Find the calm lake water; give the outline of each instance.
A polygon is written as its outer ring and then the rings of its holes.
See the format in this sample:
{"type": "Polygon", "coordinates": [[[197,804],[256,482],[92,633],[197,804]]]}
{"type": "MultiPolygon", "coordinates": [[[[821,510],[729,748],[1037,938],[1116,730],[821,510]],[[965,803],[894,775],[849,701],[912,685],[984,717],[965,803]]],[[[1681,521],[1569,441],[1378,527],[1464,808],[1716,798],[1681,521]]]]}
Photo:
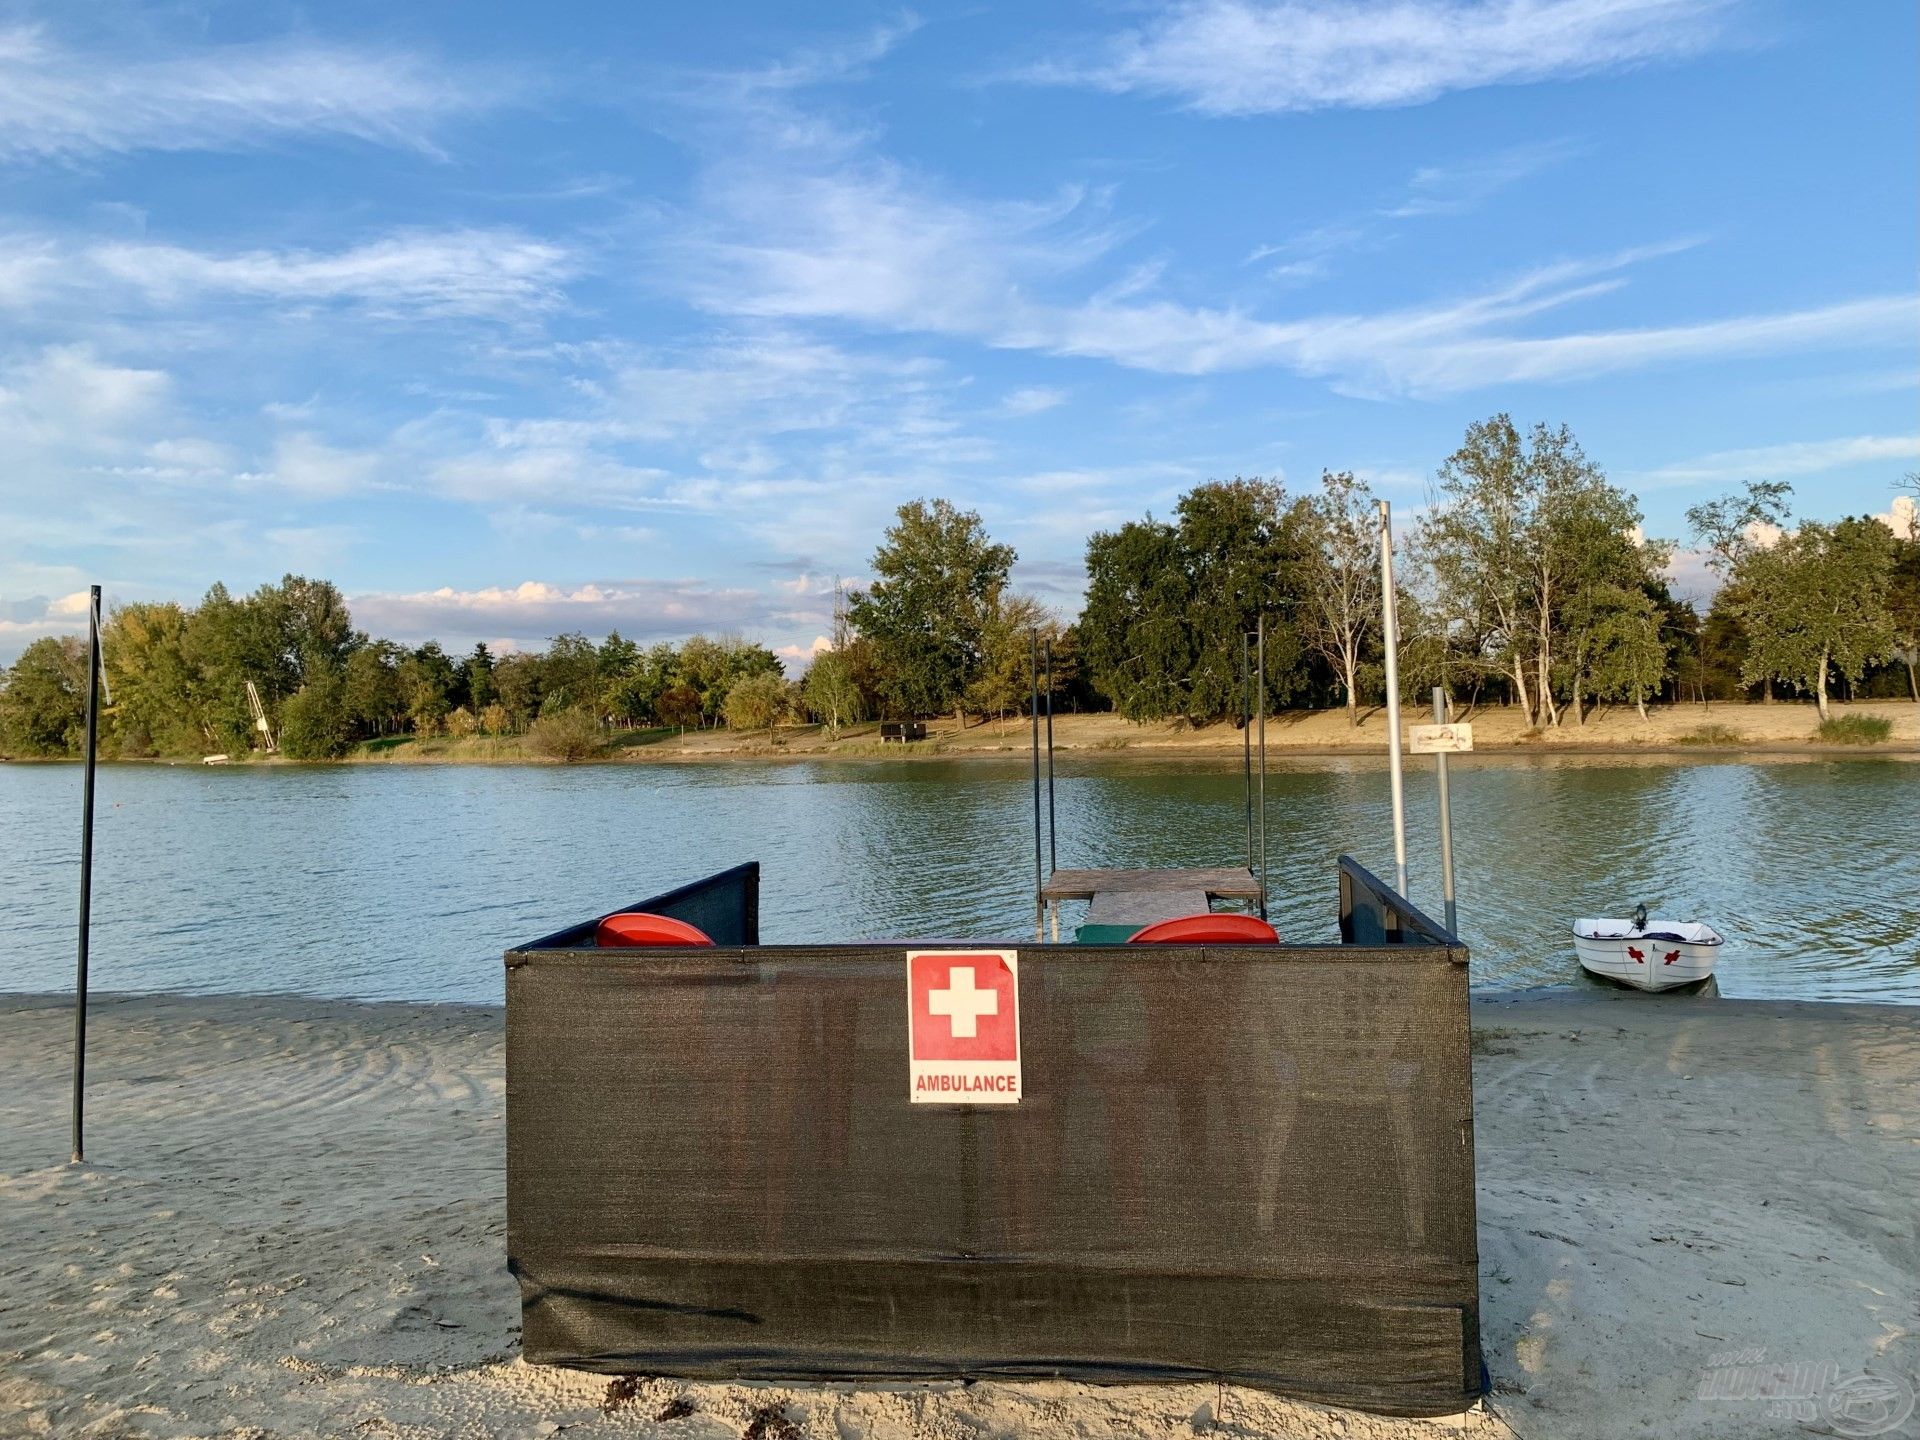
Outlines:
{"type": "MultiPolygon", "coordinates": [[[[685,766],[237,768],[110,766],[99,775],[93,985],[106,990],[287,991],[338,997],[500,1002],[506,946],[749,858],[763,862],[763,937],[768,943],[915,935],[1019,938],[1031,932],[1033,867],[1030,775],[1023,762],[846,762],[685,766]]],[[[1483,988],[1583,982],[1566,931],[1573,916],[1625,914],[1642,898],[1660,915],[1710,920],[1729,937],[1718,977],[1723,995],[1920,1002],[1920,766],[1887,759],[1661,763],[1491,756],[1455,763],[1453,791],[1461,925],[1483,988]]],[[[1243,858],[1242,786],[1237,764],[1110,757],[1063,759],[1058,779],[1061,865],[1230,865],[1243,858]]],[[[1272,918],[1288,939],[1336,940],[1336,856],[1344,850],[1391,877],[1387,773],[1376,761],[1324,760],[1272,764],[1267,785],[1272,918]]],[[[72,986],[80,767],[0,765],[0,895],[6,908],[0,989],[46,991],[72,986]]],[[[1410,762],[1408,798],[1412,898],[1440,914],[1431,761],[1410,762]]]]}

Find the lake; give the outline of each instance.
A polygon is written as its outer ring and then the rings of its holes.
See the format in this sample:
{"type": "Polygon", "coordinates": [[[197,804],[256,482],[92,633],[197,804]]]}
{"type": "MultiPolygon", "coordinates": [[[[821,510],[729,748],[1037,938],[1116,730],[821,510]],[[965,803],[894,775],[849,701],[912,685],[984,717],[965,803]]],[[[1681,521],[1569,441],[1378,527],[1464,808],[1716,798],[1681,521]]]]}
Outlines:
{"type": "MultiPolygon", "coordinates": [[[[1023,760],[533,767],[439,766],[272,767],[102,766],[99,777],[92,985],[112,991],[290,991],[332,997],[500,1002],[503,948],[748,858],[763,862],[762,937],[768,943],[911,936],[1026,937],[1032,924],[1031,778],[1023,760]]],[[[1747,762],[1484,755],[1455,763],[1453,791],[1460,920],[1480,988],[1583,982],[1566,930],[1575,915],[1625,915],[1642,899],[1659,915],[1708,920],[1729,937],[1718,976],[1723,995],[1920,1003],[1920,766],[1889,759],[1747,762]]],[[[1211,760],[1072,756],[1059,768],[1059,862],[1064,866],[1221,865],[1245,854],[1239,767],[1211,760]]],[[[1287,939],[1337,940],[1335,857],[1344,850],[1391,879],[1391,831],[1384,763],[1336,759],[1270,763],[1267,802],[1272,918],[1287,939]]],[[[0,887],[7,909],[0,989],[48,992],[72,987],[81,770],[77,765],[0,765],[0,887]]],[[[1440,914],[1433,764],[1410,760],[1407,795],[1412,899],[1440,914]]]]}

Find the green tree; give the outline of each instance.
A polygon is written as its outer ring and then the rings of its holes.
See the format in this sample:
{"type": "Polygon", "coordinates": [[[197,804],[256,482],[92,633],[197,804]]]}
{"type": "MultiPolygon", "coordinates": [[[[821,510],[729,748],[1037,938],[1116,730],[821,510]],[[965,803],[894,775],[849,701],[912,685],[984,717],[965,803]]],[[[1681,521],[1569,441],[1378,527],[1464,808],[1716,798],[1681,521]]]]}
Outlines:
{"type": "Polygon", "coordinates": [[[446,716],[453,707],[456,668],[436,641],[428,641],[400,662],[397,676],[406,711],[416,734],[425,737],[437,734],[446,716]]]}
{"type": "Polygon", "coordinates": [[[803,681],[803,702],[809,714],[826,728],[832,738],[837,740],[843,727],[864,718],[863,699],[848,656],[840,650],[830,649],[817,653],[803,681]]]}
{"type": "Polygon", "coordinates": [[[1877,519],[1857,518],[1829,524],[1807,521],[1769,547],[1751,549],[1734,572],[1743,592],[1741,607],[1750,642],[1742,677],[1750,683],[1763,676],[1787,681],[1813,691],[1821,720],[1829,719],[1828,678],[1835,669],[1850,681],[1857,681],[1867,664],[1890,655],[1895,642],[1888,602],[1894,548],[1891,533],[1877,519]]]}
{"type": "Polygon", "coordinates": [[[32,641],[5,675],[4,687],[0,689],[0,739],[11,752],[30,755],[57,755],[75,752],[83,747],[87,682],[87,655],[85,643],[71,636],[48,636],[32,641]]]}
{"type": "Polygon", "coordinates": [[[540,712],[544,693],[544,659],[541,655],[516,652],[497,658],[493,672],[493,679],[498,700],[510,716],[512,728],[516,730],[525,729],[540,712]]]}
{"type": "Polygon", "coordinates": [[[116,752],[125,755],[191,752],[202,737],[195,715],[195,669],[186,649],[190,617],[176,602],[124,604],[116,607],[101,637],[114,700],[112,728],[116,752]]]}
{"type": "Polygon", "coordinates": [[[1344,695],[1350,725],[1358,727],[1358,681],[1369,638],[1378,634],[1381,604],[1378,511],[1370,488],[1350,472],[1322,471],[1321,493],[1300,502],[1299,526],[1307,563],[1303,568],[1306,605],[1302,607],[1303,633],[1311,649],[1332,669],[1344,695]]]}
{"type": "Polygon", "coordinates": [[[351,745],[351,720],[346,702],[344,682],[337,671],[317,666],[310,679],[281,706],[280,748],[289,758],[312,761],[334,759],[346,753],[351,745]]]}
{"type": "Polygon", "coordinates": [[[762,672],[741,676],[729,689],[723,708],[728,727],[740,731],[767,730],[770,738],[773,727],[784,713],[787,699],[787,686],[780,676],[762,672]]]}
{"type": "Polygon", "coordinates": [[[462,666],[467,705],[477,714],[495,701],[497,694],[493,678],[494,658],[485,642],[478,642],[462,666]]]}
{"type": "Polygon", "coordinates": [[[641,651],[637,645],[621,636],[615,629],[608,634],[599,649],[597,656],[597,668],[603,684],[618,679],[635,669],[641,663],[641,651]]]}
{"type": "Polygon", "coordinates": [[[1896,541],[1888,592],[1888,608],[1892,637],[1892,653],[1906,666],[1910,693],[1914,701],[1920,704],[1920,678],[1916,678],[1916,665],[1920,663],[1920,533],[1896,541]]]}
{"type": "MultiPolygon", "coordinates": [[[[1644,590],[1622,592],[1617,601],[1605,605],[1591,630],[1582,633],[1581,645],[1591,647],[1584,651],[1584,678],[1598,697],[1632,702],[1644,723],[1649,720],[1645,701],[1657,692],[1670,671],[1671,649],[1662,632],[1663,608],[1644,590]]],[[[1579,690],[1575,691],[1576,720],[1580,720],[1579,690]]]]}
{"type": "Polygon", "coordinates": [[[601,693],[598,650],[584,635],[576,631],[553,637],[543,658],[543,691],[540,712],[596,705],[601,693]]]}
{"type": "Polygon", "coordinates": [[[662,693],[656,703],[656,714],[663,724],[685,729],[699,724],[703,715],[701,697],[691,686],[679,681],[662,693]]]}
{"type": "MultiPolygon", "coordinates": [[[[1566,664],[1557,652],[1564,639],[1570,593],[1584,584],[1595,584],[1592,547],[1599,542],[1615,560],[1623,553],[1613,538],[1637,531],[1640,515],[1635,500],[1611,484],[1566,428],[1535,424],[1524,438],[1505,413],[1470,426],[1461,447],[1440,467],[1437,502],[1421,520],[1414,547],[1433,574],[1450,626],[1474,638],[1476,664],[1509,680],[1515,700],[1530,724],[1559,724],[1554,678],[1583,687],[1584,664],[1566,664]]],[[[1600,612],[1590,604],[1579,607],[1597,623],[1600,612]]]]}
{"type": "Polygon", "coordinates": [[[1179,499],[1174,524],[1147,519],[1090,536],[1087,554],[1088,592],[1077,633],[1085,648],[1081,657],[1094,687],[1133,721],[1182,716],[1198,721],[1239,714],[1245,699],[1242,683],[1243,638],[1266,616],[1268,703],[1284,702],[1304,687],[1307,658],[1298,623],[1308,546],[1298,515],[1285,507],[1283,489],[1274,481],[1240,479],[1199,485],[1179,499]]]}
{"type": "Polygon", "coordinates": [[[965,706],[984,718],[1029,710],[1034,679],[1034,648],[1037,640],[1051,640],[1060,628],[1037,600],[1021,595],[993,595],[986,606],[981,640],[982,662],[965,695],[965,706]]]}
{"type": "Polygon", "coordinates": [[[873,645],[885,700],[892,710],[901,715],[931,714],[958,708],[985,660],[983,646],[989,601],[1004,588],[1016,554],[1011,547],[992,542],[977,512],[959,510],[944,498],[903,504],[872,559],[873,584],[849,597],[848,612],[851,622],[873,645]]]}
{"type": "Polygon", "coordinates": [[[389,640],[366,640],[350,653],[343,668],[341,703],[349,720],[370,736],[386,734],[398,727],[408,710],[408,699],[401,685],[400,668],[407,655],[401,646],[389,640]]]}

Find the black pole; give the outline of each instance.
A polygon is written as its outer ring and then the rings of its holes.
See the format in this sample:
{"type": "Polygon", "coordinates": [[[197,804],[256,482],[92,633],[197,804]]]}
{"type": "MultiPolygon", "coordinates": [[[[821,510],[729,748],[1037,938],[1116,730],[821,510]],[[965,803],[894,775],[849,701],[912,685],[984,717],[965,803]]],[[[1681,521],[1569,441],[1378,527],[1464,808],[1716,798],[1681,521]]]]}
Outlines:
{"type": "Polygon", "coordinates": [[[1243,794],[1245,813],[1246,851],[1246,864],[1250,873],[1254,866],[1254,810],[1252,770],[1251,636],[1242,631],[1242,684],[1241,688],[1243,743],[1243,794]]]}
{"type": "Polygon", "coordinates": [[[77,952],[71,1140],[71,1164],[84,1163],[83,1110],[88,984],[93,825],[100,665],[100,586],[90,586],[88,699],[86,708],[81,867],[77,952]]]}
{"type": "Polygon", "coordinates": [[[1047,831],[1050,870],[1057,870],[1057,840],[1053,719],[1053,687],[1051,663],[1051,639],[1049,635],[1044,645],[1046,729],[1047,785],[1047,831]]]}
{"type": "Polygon", "coordinates": [[[1256,635],[1256,707],[1258,718],[1258,742],[1259,754],[1257,803],[1260,919],[1268,919],[1266,830],[1265,821],[1266,779],[1266,746],[1265,729],[1266,707],[1265,668],[1265,613],[1258,617],[1256,635]]]}
{"type": "Polygon", "coordinates": [[[1039,658],[1037,629],[1030,631],[1032,690],[1031,718],[1033,781],[1036,931],[1036,942],[1045,942],[1044,912],[1044,879],[1041,822],[1039,710],[1039,658]]]}

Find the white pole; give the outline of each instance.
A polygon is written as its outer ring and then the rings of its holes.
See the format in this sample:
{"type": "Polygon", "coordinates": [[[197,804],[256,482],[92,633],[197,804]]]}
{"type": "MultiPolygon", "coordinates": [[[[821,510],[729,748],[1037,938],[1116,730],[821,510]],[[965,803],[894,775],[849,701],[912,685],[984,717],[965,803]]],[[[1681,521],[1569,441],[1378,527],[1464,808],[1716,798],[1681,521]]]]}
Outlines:
{"type": "Polygon", "coordinates": [[[1398,637],[1395,593],[1392,564],[1392,546],[1389,502],[1382,499],[1379,504],[1382,581],[1382,614],[1390,758],[1390,780],[1398,893],[1405,898],[1408,888],[1404,810],[1399,685],[1397,658],[1398,637]]]}

